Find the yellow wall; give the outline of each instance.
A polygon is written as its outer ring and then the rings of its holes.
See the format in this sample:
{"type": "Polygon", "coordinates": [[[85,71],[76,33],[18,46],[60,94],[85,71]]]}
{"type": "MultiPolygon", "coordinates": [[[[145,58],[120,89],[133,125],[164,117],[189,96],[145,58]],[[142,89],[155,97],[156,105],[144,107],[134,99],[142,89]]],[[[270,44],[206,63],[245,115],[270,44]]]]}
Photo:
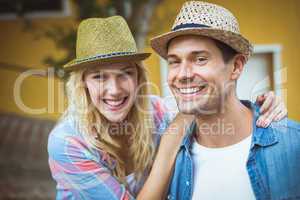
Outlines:
{"type": "MultiPolygon", "coordinates": [[[[57,119],[61,112],[59,113],[58,95],[59,81],[56,79],[51,78],[49,84],[47,78],[41,77],[31,76],[25,79],[24,80],[21,85],[21,99],[25,105],[33,109],[47,108],[47,111],[41,114],[31,114],[22,110],[17,104],[14,97],[14,88],[17,87],[16,80],[20,78],[20,74],[14,71],[2,69],[0,65],[0,78],[1,82],[0,87],[0,111],[5,112],[10,112],[27,115],[34,117],[39,117],[51,119],[57,119]],[[48,88],[52,87],[56,89],[54,92],[55,96],[53,99],[50,93],[48,96],[48,88]],[[51,105],[47,106],[50,101],[51,105]],[[54,80],[54,84],[50,82],[54,80]]],[[[63,52],[57,50],[54,43],[48,39],[42,38],[38,40],[35,39],[36,34],[24,30],[24,22],[20,20],[9,20],[5,21],[0,21],[0,62],[5,62],[5,63],[21,65],[33,69],[46,69],[46,67],[42,60],[47,56],[51,55],[57,58],[63,55],[63,52]]],[[[34,26],[41,28],[45,28],[48,26],[53,24],[58,25],[72,25],[72,21],[70,17],[63,20],[51,19],[42,19],[33,21],[34,26]]],[[[60,96],[64,93],[60,92],[60,96]]]]}
{"type": "MultiPolygon", "coordinates": [[[[297,57],[299,53],[300,38],[298,36],[300,29],[300,15],[297,9],[300,9],[300,1],[296,0],[234,0],[210,0],[209,2],[220,4],[232,11],[239,20],[242,33],[255,44],[280,44],[283,46],[282,57],[282,65],[288,69],[287,82],[283,84],[283,88],[287,88],[287,104],[290,118],[300,121],[300,107],[298,102],[299,98],[300,85],[297,81],[297,76],[300,75],[300,61],[297,57]]],[[[64,52],[61,52],[56,49],[53,42],[46,39],[34,40],[33,34],[22,30],[24,23],[19,20],[12,20],[8,21],[0,21],[0,61],[28,66],[29,67],[42,69],[46,66],[41,62],[46,55],[52,55],[58,57],[62,56],[64,52]]],[[[25,104],[33,108],[47,107],[48,103],[47,79],[38,77],[32,77],[25,80],[22,86],[22,97],[25,104]]],[[[152,28],[150,33],[148,39],[163,32],[169,31],[177,12],[184,1],[180,0],[165,0],[157,9],[151,23],[152,28]]],[[[11,112],[28,115],[20,110],[16,105],[13,94],[13,89],[18,73],[6,70],[0,68],[0,111],[11,112]]],[[[146,62],[149,72],[151,81],[156,85],[160,85],[159,62],[157,55],[152,55],[146,62]]],[[[62,104],[58,102],[57,97],[63,93],[58,91],[59,80],[55,80],[54,112],[41,114],[32,116],[53,119],[57,119],[60,114],[62,109],[57,106],[62,104]]],[[[33,20],[36,25],[46,27],[53,23],[68,26],[74,25],[72,22],[72,17],[62,18],[33,20]]],[[[151,51],[148,45],[146,50],[151,51]]]]}

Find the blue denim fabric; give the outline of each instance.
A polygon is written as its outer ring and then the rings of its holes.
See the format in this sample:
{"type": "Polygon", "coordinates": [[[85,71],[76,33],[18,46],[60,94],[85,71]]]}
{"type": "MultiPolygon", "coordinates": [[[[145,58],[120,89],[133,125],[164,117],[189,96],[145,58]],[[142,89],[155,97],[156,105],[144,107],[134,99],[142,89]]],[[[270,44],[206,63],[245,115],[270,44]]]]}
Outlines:
{"type": "MultiPolygon", "coordinates": [[[[300,124],[286,118],[278,122],[274,122],[267,128],[262,128],[256,127],[255,123],[259,115],[259,107],[247,101],[243,101],[244,106],[245,105],[253,111],[253,129],[251,146],[248,159],[246,166],[250,180],[256,199],[261,200],[289,200],[300,199],[300,124]]],[[[188,130],[185,138],[178,153],[175,166],[168,191],[167,199],[178,200],[188,200],[192,198],[193,190],[193,163],[191,155],[191,145],[193,141],[193,134],[196,127],[196,123],[192,123],[188,130]]]]}

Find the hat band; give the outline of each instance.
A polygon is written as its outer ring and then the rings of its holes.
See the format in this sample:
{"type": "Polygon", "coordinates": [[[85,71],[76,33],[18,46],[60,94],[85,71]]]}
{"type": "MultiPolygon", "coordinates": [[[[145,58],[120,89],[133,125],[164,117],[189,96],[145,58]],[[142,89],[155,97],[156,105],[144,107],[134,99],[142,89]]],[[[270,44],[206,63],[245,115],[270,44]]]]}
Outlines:
{"type": "Polygon", "coordinates": [[[115,52],[113,53],[108,54],[104,54],[96,55],[91,57],[79,59],[76,61],[79,62],[87,61],[99,58],[109,58],[113,56],[116,56],[129,55],[135,54],[137,52],[115,52]]]}
{"type": "Polygon", "coordinates": [[[207,28],[211,27],[203,24],[187,23],[186,24],[182,24],[178,25],[171,30],[174,31],[181,29],[188,28],[207,28]]]}

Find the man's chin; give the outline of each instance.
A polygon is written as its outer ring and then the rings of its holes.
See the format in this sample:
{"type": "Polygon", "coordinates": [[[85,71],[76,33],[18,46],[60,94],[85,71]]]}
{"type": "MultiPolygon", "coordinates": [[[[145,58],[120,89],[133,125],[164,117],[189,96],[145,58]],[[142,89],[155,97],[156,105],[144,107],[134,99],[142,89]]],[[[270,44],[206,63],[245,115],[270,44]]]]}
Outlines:
{"type": "Polygon", "coordinates": [[[202,103],[194,104],[180,104],[179,102],[178,107],[180,112],[186,114],[196,115],[207,114],[207,109],[208,107],[206,103],[200,104],[202,103]]]}
{"type": "Polygon", "coordinates": [[[198,107],[197,109],[197,107],[193,107],[184,105],[178,105],[179,111],[184,114],[197,114],[198,107]]]}

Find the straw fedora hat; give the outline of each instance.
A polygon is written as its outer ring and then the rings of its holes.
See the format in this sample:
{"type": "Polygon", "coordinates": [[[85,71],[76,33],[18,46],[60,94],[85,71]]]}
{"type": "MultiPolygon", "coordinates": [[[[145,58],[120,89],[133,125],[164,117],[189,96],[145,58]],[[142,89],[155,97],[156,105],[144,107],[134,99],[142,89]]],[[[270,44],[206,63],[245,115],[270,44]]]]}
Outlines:
{"type": "Polygon", "coordinates": [[[162,57],[166,59],[167,55],[168,47],[169,42],[174,38],[179,36],[186,35],[197,35],[206,36],[220,41],[228,45],[234,49],[238,52],[244,54],[248,58],[252,55],[253,48],[250,42],[244,37],[240,34],[238,22],[232,13],[228,10],[220,6],[214,4],[198,1],[189,1],[184,3],[179,13],[176,18],[171,31],[151,39],[151,45],[154,50],[162,57]]]}
{"type": "Polygon", "coordinates": [[[140,61],[145,59],[150,56],[150,53],[139,53],[134,39],[130,30],[125,20],[120,16],[114,16],[107,18],[90,18],[82,21],[79,25],[77,33],[76,54],[76,58],[63,66],[65,71],[72,71],[83,67],[87,67],[94,66],[104,63],[111,63],[131,61],[140,61]]]}

